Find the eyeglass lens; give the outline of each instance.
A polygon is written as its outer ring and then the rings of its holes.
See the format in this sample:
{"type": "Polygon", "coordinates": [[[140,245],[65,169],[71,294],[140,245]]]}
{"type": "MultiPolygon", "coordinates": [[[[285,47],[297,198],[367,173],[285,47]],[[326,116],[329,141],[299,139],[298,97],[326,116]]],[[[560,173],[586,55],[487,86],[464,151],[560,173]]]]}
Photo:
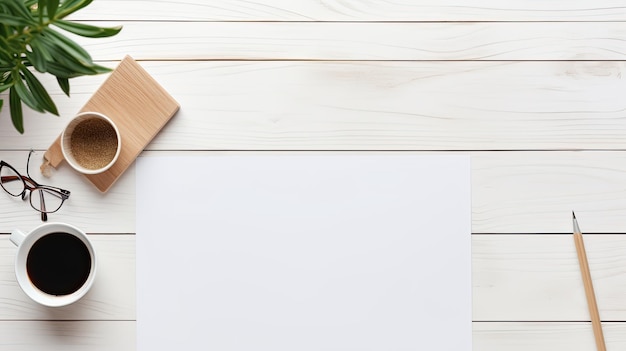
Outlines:
{"type": "Polygon", "coordinates": [[[30,202],[32,207],[37,210],[43,212],[48,213],[57,211],[61,206],[64,200],[57,191],[52,190],[44,188],[36,188],[31,191],[30,196],[30,202]]]}
{"type": "Polygon", "coordinates": [[[0,184],[4,190],[13,196],[19,196],[24,192],[25,186],[24,182],[22,178],[15,170],[10,167],[6,165],[0,165],[0,184]]]}

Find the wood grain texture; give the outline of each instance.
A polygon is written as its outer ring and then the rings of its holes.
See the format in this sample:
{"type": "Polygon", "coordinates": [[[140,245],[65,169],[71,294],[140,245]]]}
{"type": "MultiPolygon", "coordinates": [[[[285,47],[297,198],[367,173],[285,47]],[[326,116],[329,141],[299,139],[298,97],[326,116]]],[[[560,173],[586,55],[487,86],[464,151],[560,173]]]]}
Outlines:
{"type": "MultiPolygon", "coordinates": [[[[529,322],[509,322],[505,323],[473,323],[473,351],[530,351],[552,351],[556,350],[583,351],[595,350],[592,331],[590,323],[567,323],[557,322],[551,323],[529,322]]],[[[626,346],[626,323],[604,323],[604,328],[607,339],[607,350],[623,350],[626,346]]]]}
{"type": "MultiPolygon", "coordinates": [[[[139,60],[395,60],[526,60],[624,60],[626,56],[626,22],[597,23],[593,22],[551,22],[529,23],[520,22],[418,23],[339,23],[285,22],[168,22],[115,22],[125,27],[116,37],[103,39],[72,37],[86,48],[96,60],[118,60],[128,54],[139,60]]],[[[96,26],[110,26],[111,22],[95,22],[96,26]]]]}
{"type": "MultiPolygon", "coordinates": [[[[473,317],[474,321],[590,321],[582,278],[579,269],[575,246],[570,234],[562,235],[536,234],[532,235],[474,235],[472,239],[472,251],[473,317]]],[[[596,294],[598,307],[603,321],[625,321],[626,311],[623,298],[626,294],[626,254],[626,235],[615,235],[585,234],[585,240],[590,269],[596,294]]]]}
{"type": "MultiPolygon", "coordinates": [[[[16,248],[9,240],[9,235],[0,235],[0,289],[2,293],[0,297],[0,320],[125,320],[132,321],[136,320],[135,297],[135,240],[134,235],[90,235],[97,257],[97,276],[91,289],[82,299],[75,303],[64,307],[51,308],[39,305],[26,296],[17,283],[14,271],[14,265],[16,248]]],[[[32,228],[19,228],[26,231],[32,228]]],[[[0,337],[0,346],[2,342],[0,337]]]]}
{"type": "MultiPolygon", "coordinates": [[[[622,61],[490,62],[238,62],[141,62],[148,72],[184,107],[147,148],[151,150],[468,150],[525,150],[626,149],[626,121],[623,117],[626,105],[621,93],[626,89],[626,80],[621,79],[626,63],[622,61]]],[[[54,99],[59,101],[61,119],[26,110],[24,135],[20,135],[12,128],[7,108],[0,113],[0,149],[45,149],[103,81],[104,77],[85,77],[74,81],[72,99],[63,98],[58,88],[51,89],[54,99]]],[[[48,80],[53,88],[57,83],[48,80]]]]}
{"type": "Polygon", "coordinates": [[[58,351],[81,351],[85,350],[102,351],[129,351],[136,350],[136,323],[131,321],[0,321],[0,351],[24,351],[35,350],[58,351]]]}
{"type": "Polygon", "coordinates": [[[572,233],[571,210],[576,212],[581,229],[585,233],[626,233],[626,154],[622,152],[538,152],[490,153],[481,153],[472,159],[472,212],[473,233],[572,233]]]}
{"type": "MultiPolygon", "coordinates": [[[[47,350],[53,351],[82,350],[106,351],[110,350],[127,351],[136,350],[136,322],[129,321],[0,321],[0,351],[10,351],[47,350]]],[[[473,350],[480,351],[536,351],[552,351],[556,350],[583,351],[593,350],[593,341],[589,323],[570,323],[513,322],[509,323],[473,323],[473,350]]],[[[608,346],[610,350],[620,350],[626,347],[626,323],[605,323],[608,346]]]]}
{"type": "Polygon", "coordinates": [[[307,0],[263,0],[243,1],[221,0],[191,0],[174,3],[164,0],[100,0],[74,16],[81,19],[112,20],[128,19],[134,20],[269,21],[535,21],[539,20],[560,21],[618,21],[626,19],[626,8],[621,0],[600,0],[592,2],[580,0],[521,1],[467,0],[416,0],[408,1],[390,0],[386,1],[330,0],[325,1],[307,0]]]}
{"type": "MultiPolygon", "coordinates": [[[[625,321],[626,234],[626,128],[623,72],[626,68],[626,5],[623,0],[496,1],[492,0],[249,0],[191,0],[175,3],[164,0],[98,0],[72,17],[94,24],[126,26],[118,37],[110,39],[79,39],[100,63],[113,68],[127,53],[141,59],[141,65],[181,103],[182,110],[147,147],[144,156],[172,153],[176,155],[230,154],[229,150],[282,153],[317,150],[337,152],[460,152],[472,155],[472,197],[474,332],[473,351],[583,351],[595,349],[571,232],[571,210],[576,210],[585,239],[608,350],[626,349],[626,326],[625,321]]],[[[43,182],[72,190],[72,197],[51,219],[75,224],[91,234],[102,257],[102,283],[80,305],[50,312],[31,304],[15,284],[12,264],[15,252],[6,235],[14,228],[28,229],[42,223],[27,203],[0,195],[0,269],[0,350],[135,350],[136,327],[134,278],[135,174],[132,165],[109,192],[101,195],[87,180],[63,165],[43,182]]],[[[72,99],[67,99],[48,76],[42,79],[60,108],[60,119],[26,110],[24,135],[18,135],[11,126],[7,106],[0,113],[0,157],[23,171],[28,148],[38,149],[38,158],[105,80],[107,75],[72,80],[72,99]]]]}

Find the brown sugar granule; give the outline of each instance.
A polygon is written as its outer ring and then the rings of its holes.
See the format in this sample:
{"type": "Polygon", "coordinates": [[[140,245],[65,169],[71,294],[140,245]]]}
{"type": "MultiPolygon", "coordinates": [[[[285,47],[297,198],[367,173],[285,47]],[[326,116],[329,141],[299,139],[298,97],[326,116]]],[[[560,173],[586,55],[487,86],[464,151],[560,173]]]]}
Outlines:
{"type": "Polygon", "coordinates": [[[117,149],[117,136],[113,127],[105,121],[100,119],[92,118],[79,123],[71,134],[70,143],[71,152],[77,163],[88,169],[98,169],[107,165],[115,156],[117,149]]]}

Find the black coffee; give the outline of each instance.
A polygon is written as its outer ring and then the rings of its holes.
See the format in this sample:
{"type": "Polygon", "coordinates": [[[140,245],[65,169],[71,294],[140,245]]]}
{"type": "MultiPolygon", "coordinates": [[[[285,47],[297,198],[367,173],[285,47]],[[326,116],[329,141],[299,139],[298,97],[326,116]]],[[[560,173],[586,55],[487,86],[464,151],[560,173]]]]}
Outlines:
{"type": "Polygon", "coordinates": [[[32,283],[40,290],[48,294],[55,295],[65,295],[70,294],[78,290],[86,281],[89,275],[92,263],[89,251],[86,245],[78,238],[70,234],[62,232],[55,232],[44,236],[37,240],[28,253],[27,262],[27,273],[32,283]]]}

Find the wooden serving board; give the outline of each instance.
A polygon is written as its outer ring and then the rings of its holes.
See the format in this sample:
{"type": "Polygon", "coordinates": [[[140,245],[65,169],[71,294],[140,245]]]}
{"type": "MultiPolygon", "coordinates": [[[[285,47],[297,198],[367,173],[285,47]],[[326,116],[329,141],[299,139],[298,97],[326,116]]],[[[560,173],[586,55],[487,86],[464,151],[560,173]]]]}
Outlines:
{"type": "MultiPolygon", "coordinates": [[[[131,164],[145,147],[181,107],[133,58],[127,55],[79,112],[89,111],[102,113],[111,118],[119,128],[121,139],[121,150],[118,160],[109,170],[99,174],[84,176],[102,192],[106,192],[131,164]]],[[[59,136],[44,154],[44,162],[55,168],[64,161],[59,136]]]]}

